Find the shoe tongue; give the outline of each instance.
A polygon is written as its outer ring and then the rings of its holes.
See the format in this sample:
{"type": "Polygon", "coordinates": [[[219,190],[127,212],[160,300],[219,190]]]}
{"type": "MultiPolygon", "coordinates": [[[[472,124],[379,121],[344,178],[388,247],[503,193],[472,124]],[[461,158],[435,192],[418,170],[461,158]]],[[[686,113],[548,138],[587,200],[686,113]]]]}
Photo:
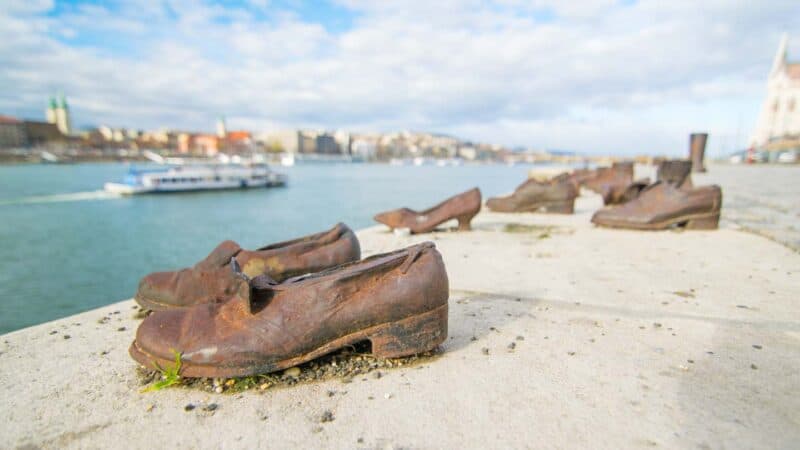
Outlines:
{"type": "Polygon", "coordinates": [[[226,240],[218,245],[204,260],[197,264],[197,267],[205,269],[212,269],[222,267],[229,263],[231,259],[243,249],[234,241],[226,240]]]}
{"type": "Polygon", "coordinates": [[[242,279],[245,283],[240,286],[239,296],[246,300],[250,314],[254,314],[261,310],[265,304],[273,296],[275,291],[287,290],[289,283],[279,283],[268,275],[264,274],[251,278],[243,272],[237,260],[233,256],[230,259],[230,267],[234,275],[242,279]]]}

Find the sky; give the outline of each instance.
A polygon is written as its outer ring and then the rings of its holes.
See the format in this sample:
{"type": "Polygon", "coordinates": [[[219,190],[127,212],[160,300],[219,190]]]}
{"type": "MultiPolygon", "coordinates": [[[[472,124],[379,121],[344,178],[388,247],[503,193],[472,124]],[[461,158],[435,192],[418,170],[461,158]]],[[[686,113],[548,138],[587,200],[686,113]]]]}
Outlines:
{"type": "Polygon", "coordinates": [[[790,48],[800,48],[800,1],[639,0],[528,1],[514,0],[338,0],[307,2],[295,0],[252,0],[212,2],[173,0],[86,1],[0,0],[0,114],[41,120],[50,94],[65,93],[77,126],[104,125],[142,129],[169,128],[213,132],[216,118],[225,115],[229,129],[248,129],[257,132],[288,128],[342,129],[362,132],[404,130],[438,132],[470,140],[527,148],[569,150],[590,154],[685,154],[690,131],[710,132],[708,153],[719,156],[746,147],[766,92],[766,81],[782,32],[790,34],[790,48]]]}

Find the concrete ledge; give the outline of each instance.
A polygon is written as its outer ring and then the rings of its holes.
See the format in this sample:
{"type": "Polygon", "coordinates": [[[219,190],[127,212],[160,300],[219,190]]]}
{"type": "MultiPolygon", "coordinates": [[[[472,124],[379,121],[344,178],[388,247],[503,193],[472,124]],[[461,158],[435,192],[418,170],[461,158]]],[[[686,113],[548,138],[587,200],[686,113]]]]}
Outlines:
{"type": "Polygon", "coordinates": [[[592,228],[588,218],[599,205],[598,197],[580,198],[575,216],[480,214],[471,233],[442,232],[424,236],[396,236],[377,226],[358,232],[366,255],[388,250],[431,239],[444,255],[451,282],[450,336],[441,357],[418,366],[389,370],[380,378],[366,377],[345,385],[336,380],[230,396],[176,388],[142,395],[128,348],[138,324],[129,301],[0,336],[0,447],[86,448],[113,447],[143,448],[162,447],[198,448],[373,447],[495,448],[524,447],[634,448],[655,446],[694,448],[790,448],[800,441],[800,285],[800,254],[762,237],[728,228],[713,232],[635,232],[592,228]],[[218,404],[216,411],[183,411],[189,402],[218,404]],[[319,423],[322,412],[331,410],[334,421],[319,423]]]}

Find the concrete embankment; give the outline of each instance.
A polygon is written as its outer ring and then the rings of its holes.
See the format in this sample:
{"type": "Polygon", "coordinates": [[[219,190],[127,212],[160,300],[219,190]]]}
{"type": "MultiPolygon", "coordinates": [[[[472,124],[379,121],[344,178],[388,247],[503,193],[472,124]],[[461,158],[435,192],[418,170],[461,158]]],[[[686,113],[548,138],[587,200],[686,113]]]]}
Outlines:
{"type": "MultiPolygon", "coordinates": [[[[479,214],[470,233],[441,232],[423,236],[395,236],[378,227],[358,232],[366,255],[386,251],[431,239],[444,255],[451,283],[449,337],[440,356],[409,367],[384,370],[381,377],[363,376],[346,383],[339,379],[233,394],[218,394],[176,387],[144,394],[127,349],[138,324],[131,300],[0,336],[0,448],[199,447],[251,448],[324,447],[506,448],[515,447],[576,448],[791,448],[800,441],[800,254],[777,241],[741,230],[732,217],[718,231],[648,232],[596,229],[588,223],[592,212],[601,205],[598,196],[580,197],[574,216],[479,214]]],[[[714,169],[696,179],[701,183],[713,177],[714,169]]]]}

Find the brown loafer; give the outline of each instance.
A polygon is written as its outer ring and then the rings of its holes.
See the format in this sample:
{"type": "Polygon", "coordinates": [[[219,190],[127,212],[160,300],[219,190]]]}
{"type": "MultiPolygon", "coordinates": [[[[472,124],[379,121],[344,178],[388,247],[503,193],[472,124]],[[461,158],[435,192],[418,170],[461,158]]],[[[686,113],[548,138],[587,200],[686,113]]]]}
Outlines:
{"type": "Polygon", "coordinates": [[[540,183],[529,179],[521,185],[510,196],[490,198],[487,202],[487,207],[491,210],[497,212],[532,212],[540,209],[544,212],[570,214],[574,213],[574,201],[578,194],[578,188],[571,180],[562,179],[551,182],[540,183]]]}
{"type": "Polygon", "coordinates": [[[375,220],[388,226],[392,229],[401,228],[407,228],[413,233],[424,233],[432,231],[439,225],[449,220],[458,219],[459,230],[469,230],[471,220],[481,210],[481,192],[477,187],[452,197],[433,207],[420,212],[406,208],[402,208],[381,213],[374,216],[375,220]]]}
{"type": "Polygon", "coordinates": [[[432,243],[427,242],[398,251],[379,255],[314,274],[297,277],[278,283],[264,276],[249,280],[242,276],[236,296],[226,303],[198,305],[191,308],[155,312],[142,321],[129,352],[138,363],[150,368],[167,367],[174,364],[174,351],[181,354],[181,375],[189,377],[227,377],[260,374],[292,367],[346,346],[367,340],[371,342],[371,351],[376,357],[391,358],[424,352],[435,348],[447,338],[449,281],[441,256],[432,243]]]}
{"type": "Polygon", "coordinates": [[[599,226],[647,230],[663,230],[675,225],[684,226],[688,229],[717,229],[722,201],[721,189],[717,186],[707,186],[690,189],[680,188],[671,183],[657,182],[644,189],[638,197],[624,204],[605,207],[595,213],[591,221],[599,226]]]}
{"type": "Polygon", "coordinates": [[[360,247],[356,235],[345,225],[340,223],[327,231],[284,242],[274,244],[251,251],[243,249],[233,241],[226,241],[220,244],[204,259],[191,268],[176,271],[151,273],[141,280],[134,300],[143,307],[154,311],[175,308],[183,308],[203,303],[222,302],[230,298],[238,288],[239,280],[231,271],[229,264],[233,257],[250,278],[265,274],[278,281],[294,276],[318,271],[360,259],[360,247]]]}

